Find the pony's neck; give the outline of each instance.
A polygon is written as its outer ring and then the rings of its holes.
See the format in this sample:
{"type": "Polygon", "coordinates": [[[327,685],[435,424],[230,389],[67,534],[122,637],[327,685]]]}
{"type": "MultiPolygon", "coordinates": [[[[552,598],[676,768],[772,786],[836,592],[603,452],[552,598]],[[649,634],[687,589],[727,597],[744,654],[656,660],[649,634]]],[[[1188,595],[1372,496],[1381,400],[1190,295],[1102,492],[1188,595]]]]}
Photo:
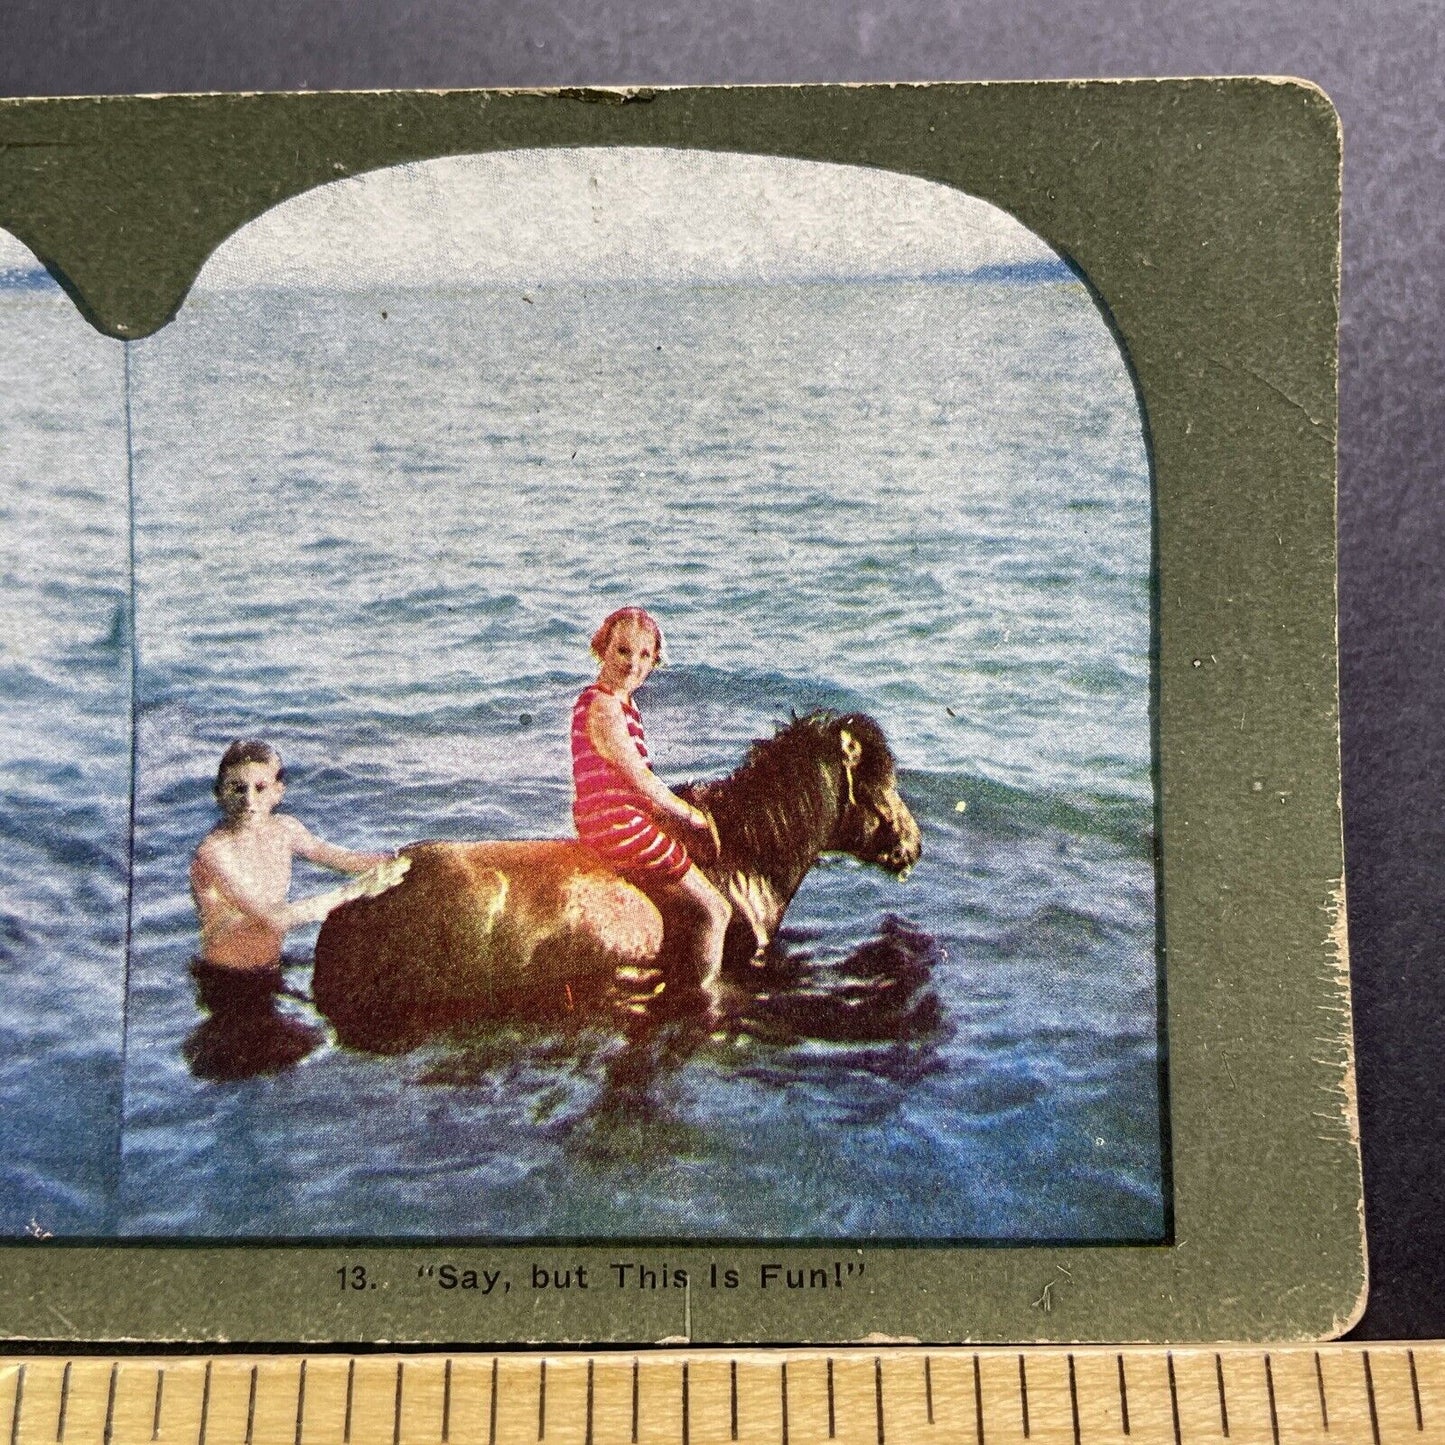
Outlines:
{"type": "Polygon", "coordinates": [[[841,767],[831,768],[814,752],[799,748],[796,757],[776,759],[783,765],[775,768],[768,754],[782,739],[763,745],[761,754],[718,785],[710,799],[724,848],[717,872],[730,881],[739,874],[751,884],[755,927],[761,924],[770,935],[810,869],[826,849],[836,829],[844,786],[841,767]]]}

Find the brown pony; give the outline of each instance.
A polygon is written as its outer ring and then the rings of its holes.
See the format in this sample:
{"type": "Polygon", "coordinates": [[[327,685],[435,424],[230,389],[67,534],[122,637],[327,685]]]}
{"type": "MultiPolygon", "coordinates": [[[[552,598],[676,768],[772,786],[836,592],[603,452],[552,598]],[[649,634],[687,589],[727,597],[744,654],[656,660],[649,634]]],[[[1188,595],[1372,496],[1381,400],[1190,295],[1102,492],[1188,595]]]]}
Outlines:
{"type": "MultiPolygon", "coordinates": [[[[538,1017],[572,1009],[605,993],[621,968],[670,970],[663,956],[663,921],[654,903],[575,840],[423,842],[402,849],[413,864],[402,884],[375,898],[356,900],[335,910],[322,926],[315,953],[313,996],[345,1044],[380,1051],[404,1049],[439,1031],[482,1020],[538,1017]]],[[[902,876],[921,856],[920,830],[897,790],[894,761],[879,726],[866,716],[817,713],[795,721],[752,747],[740,768],[721,780],[679,790],[682,796],[710,810],[716,822],[722,851],[704,871],[734,905],[724,959],[732,968],[765,950],[798,886],[823,852],[843,852],[902,876]]]]}

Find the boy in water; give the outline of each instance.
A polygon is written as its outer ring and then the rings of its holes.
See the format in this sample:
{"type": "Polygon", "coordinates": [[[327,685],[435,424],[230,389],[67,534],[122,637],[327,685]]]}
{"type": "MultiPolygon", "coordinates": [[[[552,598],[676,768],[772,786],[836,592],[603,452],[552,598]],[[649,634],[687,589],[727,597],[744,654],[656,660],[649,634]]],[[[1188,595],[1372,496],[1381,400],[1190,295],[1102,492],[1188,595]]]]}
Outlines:
{"type": "Polygon", "coordinates": [[[197,847],[190,870],[191,890],[201,927],[201,964],[236,979],[279,981],[283,940],[287,932],[306,923],[320,922],[340,904],[361,897],[374,897],[398,883],[410,867],[410,859],[390,853],[357,853],[324,842],[310,833],[297,818],[275,812],[286,790],[280,753],[264,742],[232,742],[221,761],[214,789],[225,819],[197,847]],[[354,875],[350,881],[329,891],[292,902],[287,901],[295,855],[335,871],[354,875]]]}

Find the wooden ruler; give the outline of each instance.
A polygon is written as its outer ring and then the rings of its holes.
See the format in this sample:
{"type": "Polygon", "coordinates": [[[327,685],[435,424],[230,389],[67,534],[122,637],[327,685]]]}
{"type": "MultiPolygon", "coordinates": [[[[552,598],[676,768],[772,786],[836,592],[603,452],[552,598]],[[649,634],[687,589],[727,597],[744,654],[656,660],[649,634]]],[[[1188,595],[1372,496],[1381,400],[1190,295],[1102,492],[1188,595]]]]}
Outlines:
{"type": "Polygon", "coordinates": [[[383,1355],[13,1358],[0,1361],[0,1445],[132,1445],[132,1441],[182,1445],[555,1445],[724,1445],[732,1441],[777,1445],[907,1445],[911,1442],[969,1445],[1192,1445],[1197,1442],[1261,1445],[1445,1442],[1445,1341],[1376,1346],[991,1348],[783,1350],[383,1355]]]}

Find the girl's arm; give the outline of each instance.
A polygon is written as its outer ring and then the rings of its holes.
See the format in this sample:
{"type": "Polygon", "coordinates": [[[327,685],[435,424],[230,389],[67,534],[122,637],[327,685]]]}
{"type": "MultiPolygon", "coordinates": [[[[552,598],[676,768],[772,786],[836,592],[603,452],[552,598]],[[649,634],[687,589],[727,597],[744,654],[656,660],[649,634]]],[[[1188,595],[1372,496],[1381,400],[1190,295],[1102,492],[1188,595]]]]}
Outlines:
{"type": "Polygon", "coordinates": [[[712,825],[708,815],[671,792],[644,763],[631,736],[620,701],[614,696],[599,691],[590,705],[587,720],[588,735],[597,751],[622,774],[629,784],[659,811],[699,829],[710,830],[712,825]]]}

